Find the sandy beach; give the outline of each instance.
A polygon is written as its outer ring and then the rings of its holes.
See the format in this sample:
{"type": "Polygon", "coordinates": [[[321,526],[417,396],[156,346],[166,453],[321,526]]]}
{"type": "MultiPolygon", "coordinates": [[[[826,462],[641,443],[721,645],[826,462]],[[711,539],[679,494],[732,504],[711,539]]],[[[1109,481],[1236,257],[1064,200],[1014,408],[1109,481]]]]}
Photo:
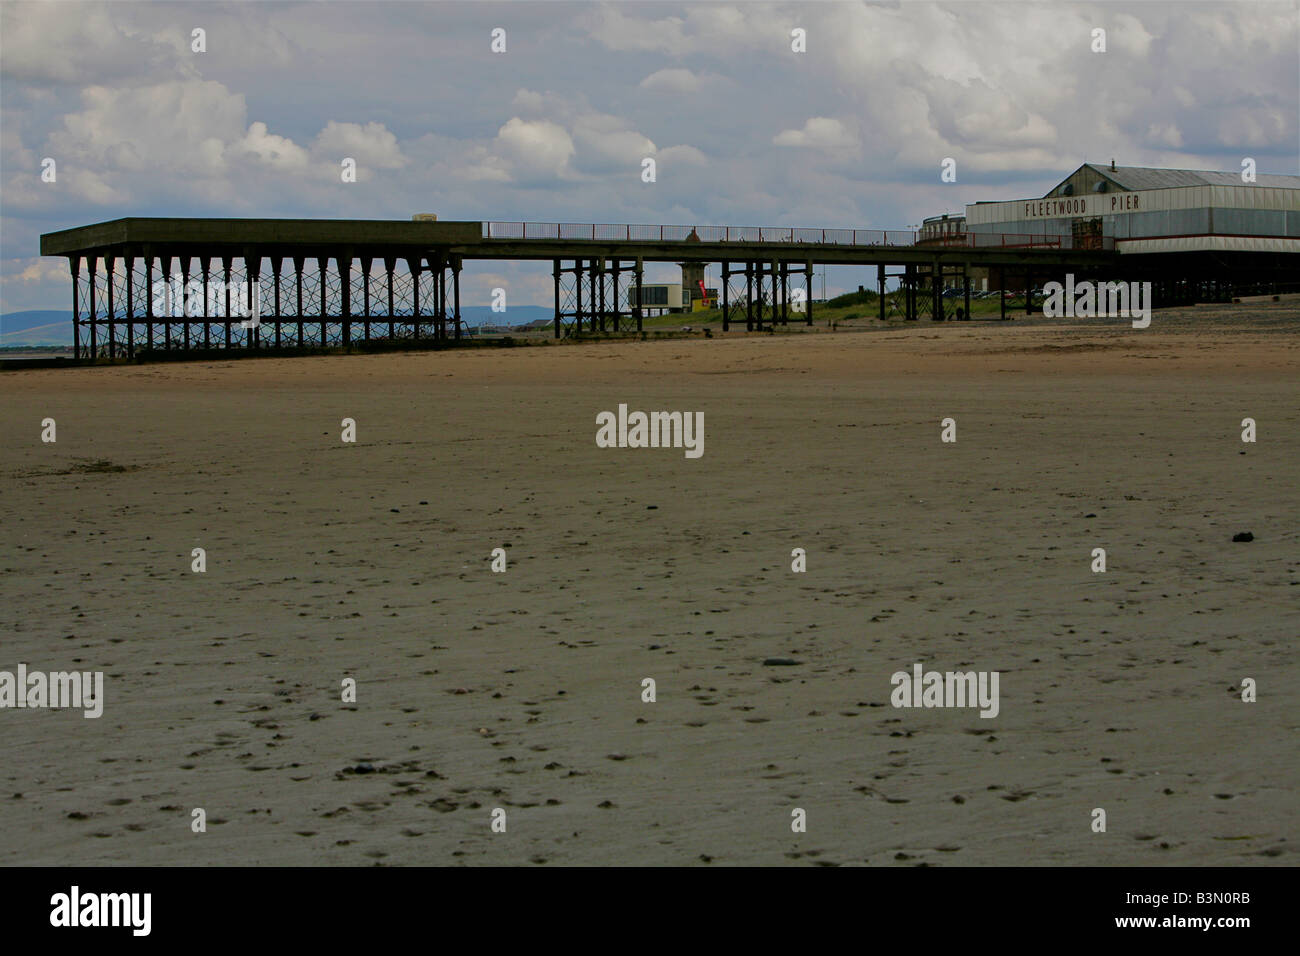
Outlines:
{"type": "Polygon", "coordinates": [[[885,329],[380,355],[194,362],[0,372],[1,669],[103,671],[104,716],[54,709],[0,709],[0,864],[573,865],[1295,865],[1300,831],[1300,662],[1300,308],[1286,303],[1159,311],[1146,331],[1113,322],[922,323],[885,329]],[[1000,713],[891,706],[891,675],[914,666],[1000,673],[1000,713]],[[596,414],[619,407],[704,413],[704,451],[596,447],[596,414]],[[41,442],[42,419],[57,420],[57,443],[41,442]],[[191,549],[206,549],[207,572],[191,571],[191,549]],[[941,443],[941,419],[952,417],[958,441],[941,443]],[[807,572],[791,572],[793,548],[806,549],[807,572]],[[356,443],[340,440],[342,418],[356,420],[356,443]],[[1258,442],[1240,440],[1245,417],[1257,421],[1258,442]],[[1106,549],[1106,572],[1091,571],[1093,548],[1106,549]],[[191,832],[193,809],[206,811],[206,833],[191,832]],[[356,680],[356,703],[341,700],[343,679],[356,680]],[[1258,702],[1241,700],[1245,678],[1257,682],[1258,702]],[[794,809],[806,811],[806,833],[791,832],[794,809]],[[496,547],[508,555],[504,574],[490,568],[496,547]],[[505,810],[506,832],[492,831],[493,809],[505,810]]]}

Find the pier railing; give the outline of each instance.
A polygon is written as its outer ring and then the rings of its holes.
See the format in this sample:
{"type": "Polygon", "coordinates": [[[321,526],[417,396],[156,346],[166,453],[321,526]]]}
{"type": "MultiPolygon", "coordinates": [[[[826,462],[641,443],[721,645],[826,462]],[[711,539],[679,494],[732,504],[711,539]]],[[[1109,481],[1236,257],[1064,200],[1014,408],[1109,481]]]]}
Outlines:
{"type": "MultiPolygon", "coordinates": [[[[828,229],[793,227],[656,225],[644,224],[600,224],[486,221],[482,223],[483,239],[526,240],[675,242],[722,242],[841,245],[848,246],[915,246],[945,248],[1040,248],[1063,249],[1086,248],[1083,242],[1076,243],[1072,236],[993,233],[970,233],[923,239],[913,230],[828,229]]],[[[1113,239],[1090,237],[1090,248],[1114,249],[1113,239]]]]}

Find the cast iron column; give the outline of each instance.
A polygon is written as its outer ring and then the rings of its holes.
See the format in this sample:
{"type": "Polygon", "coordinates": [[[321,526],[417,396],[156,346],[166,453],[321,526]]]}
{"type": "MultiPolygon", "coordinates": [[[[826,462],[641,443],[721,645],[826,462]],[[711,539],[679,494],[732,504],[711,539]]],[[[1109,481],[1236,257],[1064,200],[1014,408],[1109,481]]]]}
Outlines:
{"type": "Polygon", "coordinates": [[[69,264],[73,282],[73,309],[74,331],[74,359],[80,359],[81,355],[80,338],[80,326],[78,296],[78,292],[80,265],[80,255],[69,256],[69,264]]]}

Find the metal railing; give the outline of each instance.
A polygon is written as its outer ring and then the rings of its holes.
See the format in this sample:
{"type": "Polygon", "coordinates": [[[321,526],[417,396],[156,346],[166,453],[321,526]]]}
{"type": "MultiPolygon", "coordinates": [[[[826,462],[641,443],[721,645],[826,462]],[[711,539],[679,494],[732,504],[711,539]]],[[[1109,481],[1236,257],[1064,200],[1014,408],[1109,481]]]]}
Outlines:
{"type": "Polygon", "coordinates": [[[1092,237],[1087,246],[1068,235],[1041,235],[994,233],[973,233],[927,238],[912,230],[825,229],[793,227],[656,225],[644,224],[594,224],[484,221],[482,225],[482,238],[499,240],[621,241],[632,242],[722,242],[838,245],[862,247],[903,246],[985,248],[1033,248],[1054,249],[1097,248],[1114,249],[1114,239],[1092,237]]]}

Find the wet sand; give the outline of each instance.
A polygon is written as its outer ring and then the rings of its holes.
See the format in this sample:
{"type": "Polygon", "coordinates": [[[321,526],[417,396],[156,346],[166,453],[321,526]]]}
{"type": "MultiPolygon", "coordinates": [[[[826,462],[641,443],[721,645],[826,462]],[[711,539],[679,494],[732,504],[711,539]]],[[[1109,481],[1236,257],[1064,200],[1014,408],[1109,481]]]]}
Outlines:
{"type": "Polygon", "coordinates": [[[1159,311],[1146,331],[1106,323],[923,323],[886,330],[430,353],[16,371],[0,374],[1,670],[103,670],[107,701],[97,721],[67,710],[0,710],[0,864],[443,864],[1296,865],[1300,604],[1300,309],[1283,304],[1159,311]],[[928,669],[1000,672],[1000,711],[892,708],[890,675],[920,662],[928,669]],[[619,407],[704,412],[706,451],[596,448],[596,413],[619,407]],[[57,419],[57,444],[39,441],[43,418],[57,419]],[[1242,418],[1258,421],[1258,443],[1240,441],[1242,418]],[[791,573],[791,549],[807,549],[807,573],[791,573]],[[207,573],[190,572],[193,547],[206,548],[207,573]],[[356,419],[356,444],[339,440],[343,417],[356,419]],[[939,441],[944,417],[956,419],[957,443],[939,441]],[[357,680],[356,704],[340,701],[342,679],[357,680]],[[194,807],[207,811],[207,833],[190,832],[194,807]],[[1107,549],[1107,572],[1090,572],[1095,547],[1107,549]],[[494,547],[509,555],[504,575],[489,568],[494,547]],[[1258,682],[1258,703],[1240,700],[1246,677],[1258,682]],[[807,833],[791,832],[793,809],[807,811],[807,833]],[[1107,832],[1092,833],[1093,808],[1107,811],[1107,832]],[[506,811],[506,833],[491,831],[493,808],[506,811]],[[656,681],[657,701],[642,702],[642,679],[656,681]]]}

